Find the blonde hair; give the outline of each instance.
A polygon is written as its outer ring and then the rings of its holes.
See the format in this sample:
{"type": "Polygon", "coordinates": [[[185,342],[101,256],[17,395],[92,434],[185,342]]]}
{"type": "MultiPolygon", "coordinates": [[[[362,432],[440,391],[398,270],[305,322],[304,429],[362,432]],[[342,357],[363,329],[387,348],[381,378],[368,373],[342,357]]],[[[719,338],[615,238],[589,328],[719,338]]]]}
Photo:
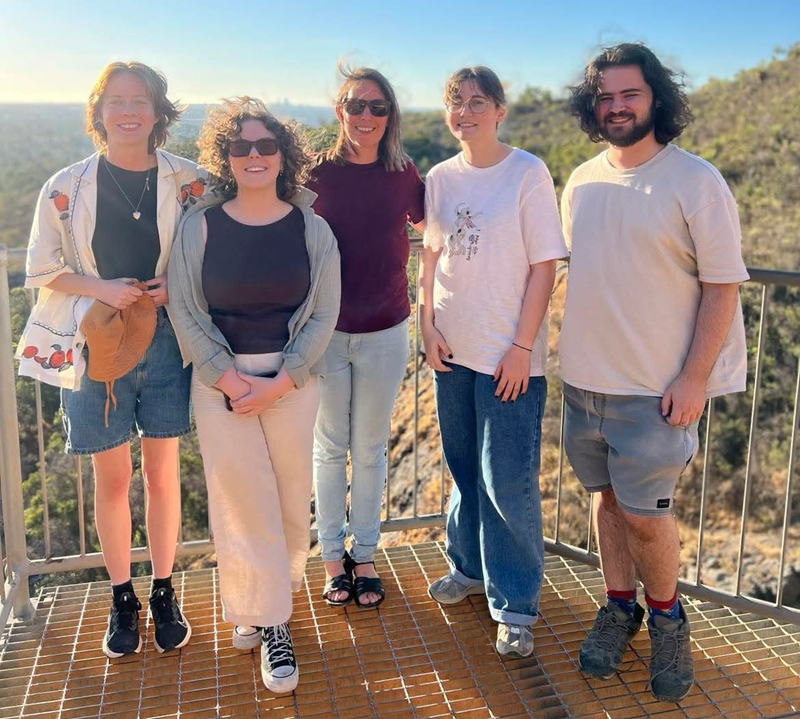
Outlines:
{"type": "MultiPolygon", "coordinates": [[[[410,158],[403,152],[401,133],[401,120],[397,100],[391,84],[380,72],[372,68],[362,67],[352,69],[341,63],[336,68],[345,79],[336,96],[335,104],[338,108],[345,102],[351,89],[360,82],[368,80],[376,83],[390,106],[386,128],[378,149],[378,158],[387,171],[403,171],[410,158]]],[[[348,152],[356,154],[345,133],[344,124],[341,120],[336,143],[319,157],[338,164],[344,163],[348,152]]]]}
{"type": "Polygon", "coordinates": [[[272,115],[261,100],[247,96],[224,99],[221,105],[210,110],[206,121],[201,131],[198,143],[200,149],[199,164],[209,171],[211,187],[230,200],[237,194],[237,184],[231,172],[229,161],[229,142],[240,137],[243,123],[248,120],[260,121],[267,130],[275,135],[283,161],[282,171],[277,180],[277,195],[281,200],[290,201],[306,181],[311,162],[299,138],[294,123],[284,124],[272,115]]]}
{"type": "Polygon", "coordinates": [[[183,111],[167,98],[167,81],[163,74],[140,62],[112,62],[104,68],[90,92],[85,115],[86,122],[85,129],[92,137],[95,145],[102,150],[107,146],[107,132],[101,121],[102,103],[109,82],[117,74],[127,72],[136,76],[145,84],[148,97],[152,101],[157,121],[148,140],[148,151],[152,153],[155,149],[164,145],[168,137],[168,128],[178,120],[183,111]]]}

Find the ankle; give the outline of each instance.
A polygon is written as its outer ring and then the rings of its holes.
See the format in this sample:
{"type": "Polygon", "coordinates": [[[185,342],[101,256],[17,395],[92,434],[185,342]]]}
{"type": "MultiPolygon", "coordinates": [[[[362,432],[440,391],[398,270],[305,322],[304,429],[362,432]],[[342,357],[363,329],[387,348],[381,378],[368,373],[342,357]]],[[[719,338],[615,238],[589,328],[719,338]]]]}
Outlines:
{"type": "Polygon", "coordinates": [[[153,577],[151,585],[151,594],[153,594],[160,589],[166,589],[168,590],[173,589],[172,582],[172,575],[167,576],[169,577],[163,578],[159,578],[153,577]]]}
{"type": "Polygon", "coordinates": [[[636,589],[624,590],[619,590],[607,589],[606,594],[607,598],[607,602],[621,609],[627,613],[633,615],[637,604],[636,593],[636,589]]]}
{"type": "Polygon", "coordinates": [[[112,584],[112,589],[113,599],[116,601],[120,599],[125,592],[130,593],[135,595],[134,586],[133,588],[132,580],[128,578],[128,580],[120,584],[112,584]]]}
{"type": "Polygon", "coordinates": [[[678,621],[680,618],[680,604],[678,599],[677,591],[670,600],[657,600],[646,594],[645,598],[649,613],[649,621],[652,622],[656,616],[663,616],[668,618],[673,621],[678,621]]]}

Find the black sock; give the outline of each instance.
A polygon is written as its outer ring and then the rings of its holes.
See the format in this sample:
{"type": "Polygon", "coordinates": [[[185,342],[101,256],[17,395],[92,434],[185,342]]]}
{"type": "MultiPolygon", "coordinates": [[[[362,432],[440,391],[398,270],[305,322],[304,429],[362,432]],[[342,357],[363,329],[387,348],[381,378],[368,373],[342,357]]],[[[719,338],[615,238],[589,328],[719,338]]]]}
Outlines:
{"type": "Polygon", "coordinates": [[[151,588],[151,595],[160,589],[172,589],[172,575],[161,579],[153,577],[151,588]]]}
{"type": "Polygon", "coordinates": [[[129,580],[121,584],[117,585],[112,585],[113,599],[117,600],[121,597],[123,593],[129,592],[135,594],[131,578],[129,580]]]}

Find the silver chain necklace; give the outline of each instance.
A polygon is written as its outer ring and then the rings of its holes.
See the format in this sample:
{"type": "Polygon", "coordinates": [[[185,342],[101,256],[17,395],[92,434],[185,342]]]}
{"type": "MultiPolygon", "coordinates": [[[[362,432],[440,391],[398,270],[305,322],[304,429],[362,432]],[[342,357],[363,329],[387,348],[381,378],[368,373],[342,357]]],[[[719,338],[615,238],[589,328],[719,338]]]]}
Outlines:
{"type": "Polygon", "coordinates": [[[149,189],[149,185],[150,169],[147,170],[146,178],[144,186],[138,202],[135,207],[111,171],[110,164],[106,159],[105,166],[109,174],[123,196],[133,210],[132,216],[134,220],[139,220],[141,216],[141,212],[139,211],[144,195],[149,189]]]}

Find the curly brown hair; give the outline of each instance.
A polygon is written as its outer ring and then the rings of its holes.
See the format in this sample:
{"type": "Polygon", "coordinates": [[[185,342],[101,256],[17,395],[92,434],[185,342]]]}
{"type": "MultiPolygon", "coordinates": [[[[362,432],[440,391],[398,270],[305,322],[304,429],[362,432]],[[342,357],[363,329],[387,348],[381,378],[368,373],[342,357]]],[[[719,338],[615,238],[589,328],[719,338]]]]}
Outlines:
{"type": "Polygon", "coordinates": [[[85,131],[92,136],[95,145],[102,151],[107,145],[107,132],[101,121],[102,103],[109,82],[116,75],[123,72],[131,73],[143,81],[147,89],[147,94],[153,105],[157,121],[149,137],[148,150],[151,154],[155,149],[164,145],[168,137],[168,128],[179,119],[183,111],[167,98],[167,81],[163,74],[140,62],[112,62],[104,68],[90,92],[85,114],[85,131]]]}
{"type": "Polygon", "coordinates": [[[579,119],[581,128],[593,142],[602,142],[604,138],[595,113],[595,109],[603,72],[606,68],[633,65],[639,67],[645,81],[653,92],[654,129],[656,142],[666,144],[677,138],[693,119],[685,89],[682,74],[663,65],[653,51],[641,43],[623,43],[616,46],[606,48],[587,65],[582,83],[571,88],[570,108],[571,114],[579,119]]]}
{"type": "Polygon", "coordinates": [[[247,120],[259,120],[266,129],[275,135],[283,160],[282,173],[278,176],[276,189],[278,198],[285,201],[291,200],[306,181],[311,163],[294,123],[283,123],[270,113],[266,106],[261,100],[247,96],[224,99],[221,105],[210,109],[205,123],[201,131],[198,143],[200,149],[199,164],[209,171],[211,189],[227,199],[233,198],[237,193],[237,184],[231,172],[228,160],[229,143],[240,136],[243,124],[247,120]]]}

